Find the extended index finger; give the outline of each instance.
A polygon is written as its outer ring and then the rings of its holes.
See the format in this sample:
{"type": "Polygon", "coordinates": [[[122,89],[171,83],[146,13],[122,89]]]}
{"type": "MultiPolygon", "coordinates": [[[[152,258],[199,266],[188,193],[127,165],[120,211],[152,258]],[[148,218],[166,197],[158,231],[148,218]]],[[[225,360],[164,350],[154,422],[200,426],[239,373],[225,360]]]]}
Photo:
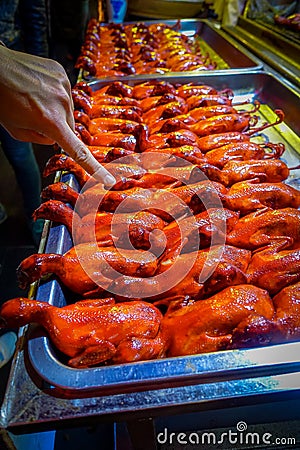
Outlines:
{"type": "Polygon", "coordinates": [[[116,181],[114,177],[98,162],[89,150],[85,145],[67,125],[61,134],[57,138],[57,142],[64,151],[83,167],[86,171],[92,175],[98,180],[104,183],[108,187],[113,185],[116,181]]]}

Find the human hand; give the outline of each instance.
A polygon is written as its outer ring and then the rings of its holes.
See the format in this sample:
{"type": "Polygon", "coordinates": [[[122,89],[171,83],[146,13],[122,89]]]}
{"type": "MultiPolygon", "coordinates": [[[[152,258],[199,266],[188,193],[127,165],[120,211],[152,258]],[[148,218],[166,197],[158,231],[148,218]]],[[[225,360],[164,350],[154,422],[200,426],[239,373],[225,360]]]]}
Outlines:
{"type": "Polygon", "coordinates": [[[38,57],[24,53],[11,50],[0,45],[0,122],[15,139],[41,144],[51,145],[56,143],[86,170],[108,186],[115,183],[114,177],[101,165],[97,161],[85,145],[74,133],[74,127],[73,106],[70,83],[62,66],[54,60],[38,57]]]}

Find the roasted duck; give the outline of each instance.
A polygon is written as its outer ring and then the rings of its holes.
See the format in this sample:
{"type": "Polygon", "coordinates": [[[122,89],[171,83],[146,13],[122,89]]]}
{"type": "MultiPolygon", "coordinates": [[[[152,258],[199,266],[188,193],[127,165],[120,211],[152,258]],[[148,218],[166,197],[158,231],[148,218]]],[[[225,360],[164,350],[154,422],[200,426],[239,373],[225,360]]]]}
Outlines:
{"type": "Polygon", "coordinates": [[[155,189],[147,189],[136,187],[120,191],[107,191],[100,185],[95,185],[80,194],[64,183],[57,183],[48,186],[42,192],[43,199],[54,199],[67,202],[74,206],[77,212],[82,216],[98,210],[108,212],[126,213],[147,210],[167,221],[171,221],[175,218],[190,212],[191,210],[195,213],[201,212],[206,208],[221,207],[227,191],[225,187],[219,183],[206,180],[197,183],[181,186],[177,188],[155,189]]]}
{"type": "Polygon", "coordinates": [[[162,241],[154,230],[163,230],[166,223],[157,216],[147,211],[141,211],[136,213],[120,214],[114,214],[105,212],[93,214],[88,214],[82,218],[71,208],[64,203],[56,200],[50,200],[45,202],[35,211],[33,216],[34,220],[41,218],[50,220],[65,225],[72,237],[75,244],[91,242],[95,241],[101,246],[111,246],[116,245],[123,248],[132,248],[153,249],[154,244],[156,249],[161,245],[155,245],[154,240],[162,241]]]}
{"type": "Polygon", "coordinates": [[[110,363],[123,363],[164,357],[165,349],[165,343],[160,328],[162,316],[158,309],[149,303],[141,302],[135,302],[115,304],[113,299],[90,300],[80,301],[74,304],[59,308],[44,302],[21,298],[16,298],[6,302],[0,309],[0,327],[19,327],[31,323],[37,323],[46,329],[55,347],[68,357],[68,365],[75,368],[83,368],[98,365],[105,362],[110,363]]]}
{"type": "Polygon", "coordinates": [[[243,142],[231,143],[217,148],[209,151],[205,155],[205,160],[209,163],[218,167],[222,169],[225,165],[231,161],[265,160],[264,159],[270,160],[268,159],[273,158],[278,158],[283,154],[285,147],[281,144],[275,144],[259,145],[252,142],[245,141],[243,142]],[[270,147],[273,151],[271,154],[269,151],[270,147]]]}
{"type": "Polygon", "coordinates": [[[225,164],[220,172],[211,170],[209,174],[211,173],[214,181],[220,182],[226,186],[231,186],[236,183],[243,181],[254,179],[260,182],[275,183],[281,182],[288,178],[289,174],[289,169],[283,161],[279,159],[269,159],[251,160],[239,161],[230,160],[225,164]]]}
{"type": "Polygon", "coordinates": [[[140,83],[136,84],[132,89],[132,97],[140,101],[149,97],[153,97],[162,96],[168,95],[167,99],[170,100],[169,94],[170,95],[176,96],[177,92],[173,84],[166,81],[161,82],[149,81],[150,82],[140,83]]]}
{"type": "Polygon", "coordinates": [[[300,243],[300,211],[295,208],[285,208],[278,210],[274,210],[267,208],[249,214],[243,217],[234,225],[233,229],[229,230],[226,237],[226,242],[231,245],[252,250],[271,245],[281,240],[286,240],[290,248],[298,248],[300,243]]]}
{"type": "Polygon", "coordinates": [[[278,16],[280,15],[275,15],[274,18],[275,23],[281,26],[283,26],[299,32],[300,30],[300,13],[296,13],[291,15],[287,16],[289,17],[278,16]]]}
{"type": "Polygon", "coordinates": [[[243,182],[236,183],[227,190],[224,186],[216,182],[204,181],[172,189],[154,189],[132,188],[122,191],[107,191],[99,185],[95,185],[80,194],[63,183],[56,183],[43,190],[43,198],[60,200],[73,204],[81,216],[85,215],[92,211],[96,212],[98,210],[109,212],[114,212],[121,204],[122,208],[117,209],[119,213],[139,211],[145,209],[170,222],[175,217],[179,217],[191,210],[196,214],[208,208],[221,207],[223,203],[228,209],[241,212],[242,216],[265,207],[280,209],[289,207],[298,208],[300,204],[300,194],[298,190],[283,183],[255,183],[251,180],[243,182]]]}
{"type": "MultiPolygon", "coordinates": [[[[199,173],[196,177],[196,166],[191,164],[183,166],[174,166],[161,168],[160,158],[158,157],[157,165],[160,169],[152,170],[146,170],[143,166],[143,162],[146,158],[141,158],[138,164],[130,164],[130,159],[124,156],[119,164],[118,161],[106,165],[106,169],[114,176],[117,181],[111,189],[114,190],[122,190],[134,187],[151,188],[175,187],[187,183],[191,183],[190,179],[193,178],[192,183],[204,180],[203,172],[201,177],[201,171],[205,172],[206,167],[199,167],[199,173]]],[[[56,154],[50,158],[45,167],[42,175],[47,176],[59,170],[66,170],[75,175],[80,187],[90,187],[97,182],[77,163],[71,158],[63,154],[56,154]]],[[[153,161],[153,155],[149,155],[151,158],[151,165],[155,165],[156,161],[153,161]]]]}
{"type": "Polygon", "coordinates": [[[234,331],[232,338],[232,348],[255,347],[259,345],[265,345],[288,342],[288,341],[299,340],[300,336],[300,312],[299,308],[300,302],[300,285],[299,282],[282,289],[278,294],[273,297],[273,302],[275,309],[275,316],[271,319],[253,314],[241,321],[234,331]]]}
{"type": "Polygon", "coordinates": [[[211,248],[193,252],[180,254],[181,248],[181,244],[161,258],[159,267],[154,277],[147,277],[143,278],[139,277],[123,276],[114,280],[107,290],[113,292],[118,300],[130,299],[146,299],[153,301],[164,298],[166,302],[171,302],[175,297],[182,296],[188,296],[192,298],[199,299],[210,295],[229,286],[240,284],[246,282],[246,270],[251,257],[251,252],[246,250],[228,246],[223,247],[217,245],[211,248]]]}
{"type": "MultiPolygon", "coordinates": [[[[275,183],[283,181],[289,176],[289,169],[285,163],[279,159],[247,160],[243,161],[244,154],[240,154],[240,161],[230,160],[221,168],[205,162],[195,164],[190,166],[194,168],[188,179],[188,183],[194,183],[201,180],[201,177],[205,176],[212,181],[215,181],[223,184],[224,186],[229,187],[242,181],[253,180],[260,182],[264,182],[275,183]]],[[[194,159],[193,157],[189,156],[188,159],[194,159]]]]}
{"type": "MultiPolygon", "coordinates": [[[[63,154],[56,154],[47,161],[42,175],[46,177],[57,171],[67,171],[75,175],[76,179],[79,184],[80,188],[86,188],[96,184],[96,180],[84,170],[81,166],[68,156],[63,154]]],[[[128,179],[137,180],[147,173],[145,169],[139,164],[128,164],[128,157],[124,156],[121,161],[122,163],[117,162],[106,165],[107,170],[119,181],[123,179],[128,179]],[[126,165],[122,162],[126,162],[126,165]]]]}
{"type": "Polygon", "coordinates": [[[140,123],[136,121],[117,118],[102,117],[91,119],[85,113],[76,111],[75,110],[74,115],[75,121],[85,126],[89,132],[91,136],[95,136],[101,133],[112,131],[118,131],[124,134],[130,134],[137,135],[140,131],[140,123]]]}
{"type": "MultiPolygon", "coordinates": [[[[251,136],[257,132],[255,128],[254,130],[249,130],[246,132],[242,132],[234,131],[222,133],[216,133],[206,136],[199,138],[198,141],[199,148],[201,149],[202,153],[206,153],[209,151],[228,144],[240,142],[250,141],[251,136]]],[[[269,123],[264,125],[265,128],[270,127],[276,125],[278,121],[273,122],[275,123],[269,123]]],[[[281,116],[280,120],[283,120],[283,116],[281,116]]]]}
{"type": "Polygon", "coordinates": [[[276,311],[276,320],[277,326],[280,330],[281,334],[285,337],[286,340],[294,340],[300,338],[300,283],[298,282],[282,289],[278,294],[273,297],[273,301],[276,311]]]}
{"type": "Polygon", "coordinates": [[[63,255],[55,254],[34,254],[23,260],[17,270],[17,274],[20,287],[25,289],[33,282],[39,279],[45,275],[54,274],[72,291],[86,297],[94,297],[101,293],[111,284],[112,280],[121,274],[133,276],[153,276],[156,271],[158,262],[155,256],[150,252],[138,250],[119,250],[114,247],[98,247],[98,245],[93,243],[84,243],[73,247],[63,255]]]}
{"type": "MultiPolygon", "coordinates": [[[[185,99],[180,96],[176,95],[176,90],[174,90],[174,93],[170,92],[167,92],[160,95],[157,95],[153,96],[153,95],[144,98],[139,101],[139,107],[141,107],[143,114],[154,108],[158,107],[161,105],[176,101],[181,103],[183,107],[183,109],[186,105],[185,99]]],[[[146,88],[150,85],[143,84],[145,85],[139,85],[134,87],[134,93],[136,94],[137,89],[142,90],[142,87],[146,88]]]]}
{"type": "Polygon", "coordinates": [[[278,209],[290,207],[297,208],[300,206],[300,191],[283,183],[256,183],[249,181],[233,184],[228,191],[225,203],[228,208],[235,211],[239,211],[244,215],[254,211],[265,207],[269,207],[273,209],[278,209]]]}
{"type": "Polygon", "coordinates": [[[264,289],[267,289],[270,294],[273,295],[277,294],[283,288],[300,280],[300,249],[283,249],[289,246],[290,241],[289,237],[280,239],[276,243],[263,250],[256,251],[252,258],[247,270],[247,278],[249,283],[254,284],[264,289]]]}
{"type": "MultiPolygon", "coordinates": [[[[200,148],[199,141],[194,136],[190,142],[187,138],[189,135],[183,135],[179,132],[178,137],[180,146],[170,147],[166,146],[159,148],[161,137],[158,133],[157,147],[150,147],[146,149],[143,154],[150,152],[154,154],[170,154],[178,159],[177,164],[182,164],[179,159],[183,159],[188,161],[193,164],[197,165],[201,168],[207,164],[222,169],[229,163],[234,161],[236,162],[253,161],[252,166],[255,160],[261,160],[274,161],[282,155],[285,149],[284,145],[280,143],[276,144],[271,143],[260,145],[247,141],[232,143],[220,146],[203,154],[200,148]],[[183,146],[181,140],[184,139],[183,146]]],[[[261,163],[263,173],[267,170],[269,175],[272,171],[280,170],[284,171],[284,163],[275,163],[270,162],[270,169],[266,169],[267,164],[261,163]]],[[[216,170],[208,177],[213,176],[215,181],[220,180],[226,185],[228,183],[226,178],[228,173],[229,184],[232,184],[230,177],[231,173],[225,172],[224,177],[216,170]]],[[[177,142],[172,140],[178,136],[175,133],[163,136],[164,144],[171,138],[173,146],[177,142]]],[[[256,168],[258,178],[260,173],[256,168]]]]}
{"type": "MultiPolygon", "coordinates": [[[[147,121],[144,121],[148,124],[148,128],[151,135],[160,131],[174,131],[179,128],[183,128],[185,127],[193,129],[192,125],[196,127],[197,122],[212,117],[221,115],[232,114],[244,114],[244,112],[240,112],[231,105],[216,104],[218,105],[205,106],[201,106],[197,108],[191,110],[184,114],[184,113],[177,115],[173,118],[168,118],[162,119],[162,116],[160,116],[158,121],[152,120],[156,118],[151,116],[151,111],[148,112],[149,117],[147,121]]],[[[206,95],[202,97],[207,98],[206,95]]],[[[255,110],[259,109],[257,107],[255,110]]],[[[145,117],[143,114],[143,118],[145,117]]]]}
{"type": "MultiPolygon", "coordinates": [[[[218,134],[228,132],[243,132],[249,129],[253,132],[254,128],[250,129],[257,123],[257,118],[249,113],[245,113],[243,114],[225,114],[207,118],[190,125],[185,124],[177,119],[172,122],[171,130],[168,129],[168,121],[164,124],[159,133],[157,133],[147,136],[146,128],[140,130],[140,149],[143,151],[153,148],[165,148],[186,145],[194,145],[201,148],[200,138],[213,134],[218,134]]],[[[86,138],[86,143],[91,145],[90,141],[86,138]]],[[[172,114],[175,116],[176,112],[172,114]]]]}
{"type": "Polygon", "coordinates": [[[106,86],[95,91],[93,91],[92,87],[86,81],[81,81],[76,83],[72,91],[75,94],[83,92],[89,96],[91,101],[97,103],[102,104],[130,106],[134,106],[139,107],[139,102],[131,97],[132,95],[132,89],[130,86],[120,82],[113,82],[106,86]]]}
{"type": "MultiPolygon", "coordinates": [[[[127,149],[120,147],[98,146],[87,146],[90,151],[98,162],[103,163],[109,163],[123,157],[130,158],[131,163],[135,163],[138,159],[139,155],[132,150],[127,149]]],[[[80,134],[77,134],[80,139],[80,134]]]]}
{"type": "MultiPolygon", "coordinates": [[[[239,216],[237,212],[234,212],[224,208],[211,208],[201,213],[181,218],[166,225],[163,230],[166,240],[166,249],[169,250],[181,244],[182,246],[182,252],[186,253],[214,245],[224,243],[226,240],[226,233],[229,233],[233,229],[238,222],[239,216]]],[[[159,248],[159,235],[155,240],[155,235],[153,243],[157,240],[158,241],[154,246],[159,248]]]]}
{"type": "Polygon", "coordinates": [[[165,314],[162,323],[163,332],[168,336],[169,344],[167,350],[167,356],[176,356],[202,353],[220,350],[230,347],[233,331],[238,325],[242,321],[250,315],[254,313],[268,319],[272,319],[274,314],[274,309],[272,301],[267,292],[255,286],[243,284],[238,286],[228,287],[208,299],[199,301],[187,306],[165,314]]]}
{"type": "Polygon", "coordinates": [[[131,151],[135,151],[137,146],[137,138],[132,134],[124,134],[120,132],[114,131],[104,133],[100,133],[92,136],[84,125],[79,123],[75,123],[75,129],[78,135],[85,144],[89,146],[96,146],[119,147],[123,148],[126,150],[131,151]]]}

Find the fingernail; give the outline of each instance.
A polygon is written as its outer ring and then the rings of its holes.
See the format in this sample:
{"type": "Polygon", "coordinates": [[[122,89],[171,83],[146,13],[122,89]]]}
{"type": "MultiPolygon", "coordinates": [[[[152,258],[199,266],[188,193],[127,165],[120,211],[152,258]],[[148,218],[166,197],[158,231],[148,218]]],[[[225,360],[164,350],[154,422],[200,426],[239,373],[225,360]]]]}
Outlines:
{"type": "Polygon", "coordinates": [[[105,186],[111,186],[115,184],[116,182],[115,178],[111,175],[106,175],[104,178],[103,182],[105,186]]]}

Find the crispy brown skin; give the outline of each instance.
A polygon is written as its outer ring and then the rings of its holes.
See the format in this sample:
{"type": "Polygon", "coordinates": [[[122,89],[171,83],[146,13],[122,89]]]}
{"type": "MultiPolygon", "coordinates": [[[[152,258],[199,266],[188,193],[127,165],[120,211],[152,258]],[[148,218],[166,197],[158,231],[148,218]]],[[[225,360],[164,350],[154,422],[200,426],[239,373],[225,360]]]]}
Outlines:
{"type": "Polygon", "coordinates": [[[111,363],[122,363],[163,357],[165,343],[160,330],[162,315],[156,307],[148,303],[142,302],[136,302],[124,303],[115,305],[113,299],[91,300],[80,301],[68,306],[59,308],[52,306],[45,302],[41,302],[24,298],[14,298],[3,304],[0,310],[0,318],[5,322],[6,326],[17,327],[33,322],[38,323],[46,329],[54,346],[70,358],[68,364],[73,367],[80,368],[93,366],[107,361],[111,363]]]}

